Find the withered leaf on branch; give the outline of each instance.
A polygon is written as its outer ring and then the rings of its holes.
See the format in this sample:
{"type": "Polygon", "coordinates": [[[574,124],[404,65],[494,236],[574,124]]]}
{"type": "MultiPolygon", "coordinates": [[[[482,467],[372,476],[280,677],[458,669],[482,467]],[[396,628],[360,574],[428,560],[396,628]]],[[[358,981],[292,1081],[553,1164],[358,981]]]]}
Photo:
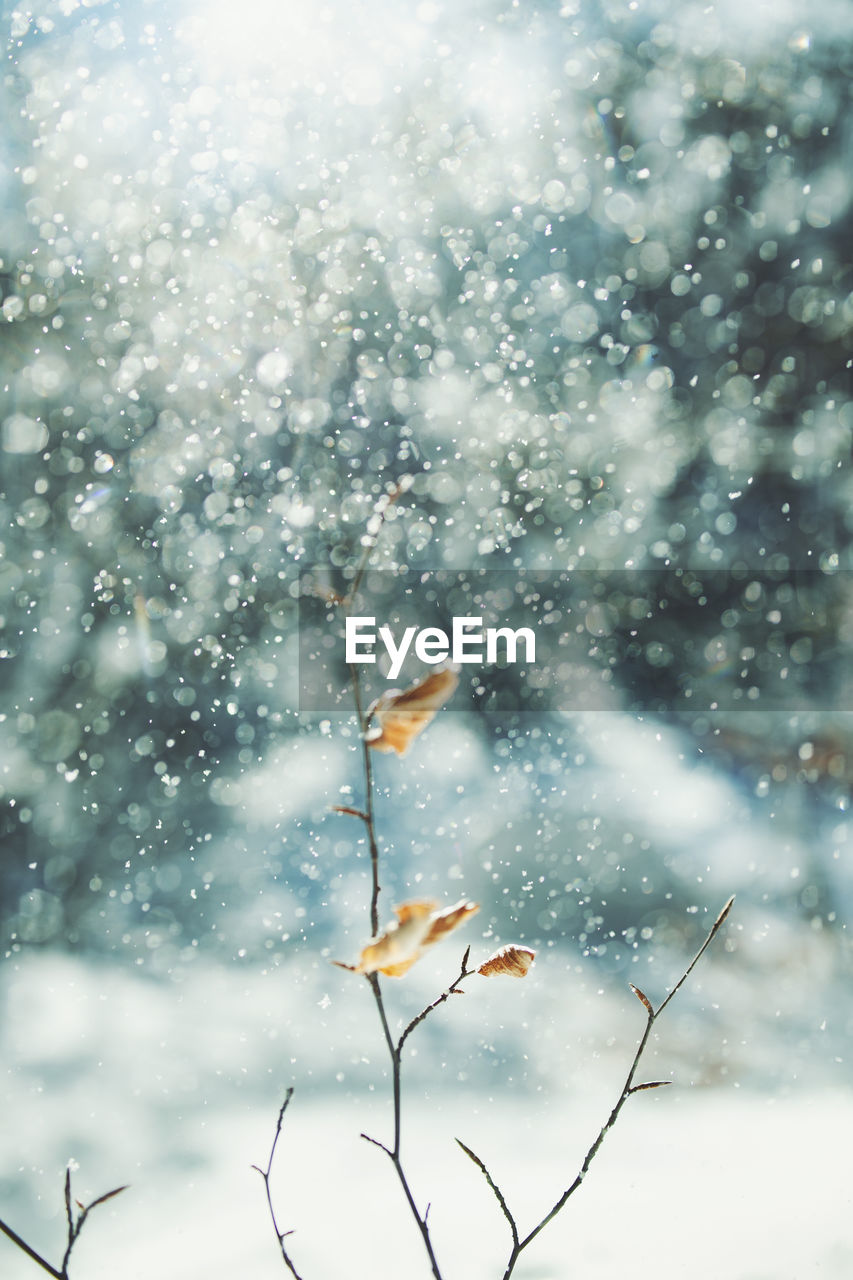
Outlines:
{"type": "Polygon", "coordinates": [[[458,683],[458,676],[451,668],[446,667],[432,673],[405,690],[390,690],[382,694],[368,709],[368,718],[374,717],[378,723],[365,733],[365,740],[371,748],[384,752],[395,751],[399,756],[405,752],[414,738],[426,728],[444,702],[451,696],[458,683]]]}
{"type": "Polygon", "coordinates": [[[478,968],[478,973],[483,976],[509,976],[521,978],[526,975],[535,957],[535,951],[529,948],[518,945],[507,945],[502,947],[478,968]]]}
{"type": "Polygon", "coordinates": [[[440,910],[435,900],[412,900],[393,907],[397,919],[380,935],[370,940],[362,950],[357,964],[349,965],[335,961],[338,966],[362,974],[380,973],[393,977],[402,977],[428,948],[459,926],[479,909],[479,905],[465,900],[440,910]]]}

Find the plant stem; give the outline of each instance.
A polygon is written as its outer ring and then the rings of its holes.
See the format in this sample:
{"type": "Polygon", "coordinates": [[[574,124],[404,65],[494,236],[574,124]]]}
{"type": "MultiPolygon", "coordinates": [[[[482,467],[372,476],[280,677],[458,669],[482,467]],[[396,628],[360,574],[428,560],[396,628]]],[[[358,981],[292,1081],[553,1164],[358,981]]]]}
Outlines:
{"type": "MultiPolygon", "coordinates": [[[[366,1139],[381,1147],[391,1159],[410,1209],[419,1229],[435,1280],[443,1280],[433,1248],[427,1220],[428,1210],[422,1215],[417,1205],[402,1163],[401,1146],[402,1107],[401,1090],[401,1057],[403,1043],[414,1026],[426,1016],[430,1009],[425,1010],[404,1032],[395,1045],[386,1012],[378,973],[370,973],[367,978],[374,999],[391,1062],[394,1139],[392,1149],[373,1139],[366,1139]]],[[[372,868],[371,927],[374,937],[378,934],[379,863],[375,824],[372,765],[368,744],[363,742],[363,753],[365,792],[365,807],[363,816],[368,836],[372,868]]],[[[363,736],[367,725],[361,709],[360,692],[357,673],[353,668],[353,688],[359,722],[363,736]]],[[[434,1002],[434,1007],[445,999],[446,995],[434,1002]]]]}
{"type": "Polygon", "coordinates": [[[114,1189],[97,1198],[84,1208],[78,1201],[79,1213],[75,1223],[71,1189],[71,1171],[69,1166],[66,1170],[64,1186],[64,1202],[67,1225],[67,1242],[60,1270],[56,1268],[45,1259],[4,1222],[0,1219],[0,1230],[24,1253],[41,1268],[57,1280],[69,1280],[68,1268],[72,1251],[91,1210],[120,1194],[127,1189],[125,1185],[114,1189]]]}
{"type": "Polygon", "coordinates": [[[386,1014],[378,974],[372,973],[367,978],[373,994],[392,1064],[392,1080],[394,1131],[393,1149],[363,1134],[363,1138],[384,1150],[393,1164],[411,1212],[418,1226],[430,1262],[432,1273],[436,1280],[442,1280],[432,1244],[427,1220],[429,1209],[422,1215],[414,1198],[402,1163],[401,1152],[401,1126],[402,1116],[401,1093],[401,1056],[402,1046],[408,1033],[416,1023],[426,1016],[426,1011],[405,1031],[395,1046],[386,1014]]]}
{"type": "Polygon", "coordinates": [[[57,1280],[64,1280],[63,1273],[54,1268],[50,1263],[39,1254],[10,1227],[0,1218],[0,1230],[24,1253],[39,1266],[57,1280]]]}
{"type": "Polygon", "coordinates": [[[402,1051],[408,1036],[437,1008],[454,994],[463,994],[459,987],[461,981],[476,971],[466,969],[471,947],[464,954],[459,974],[447,988],[409,1023],[395,1045],[387,1018],[378,975],[374,973],[367,976],[373,992],[392,1064],[394,1119],[394,1144],[392,1149],[365,1134],[361,1135],[364,1139],[381,1148],[393,1163],[408,1203],[418,1225],[431,1265],[433,1276],[442,1280],[433,1248],[428,1227],[429,1208],[421,1215],[413,1196],[401,1162],[401,1085],[402,1051]]]}
{"type": "Polygon", "coordinates": [[[293,1088],[289,1087],[287,1091],[278,1115],[277,1124],[266,1168],[262,1169],[256,1165],[251,1166],[260,1173],[264,1181],[267,1201],[271,1219],[278,1242],[282,1258],[287,1268],[295,1280],[302,1280],[286,1249],[284,1241],[292,1232],[281,1230],[278,1224],[271,1196],[270,1180],[271,1172],[286,1110],[293,1094],[293,1088]]]}
{"type": "Polygon", "coordinates": [[[464,954],[459,974],[449,986],[419,1014],[410,1022],[401,1035],[396,1047],[396,1057],[400,1057],[406,1040],[411,1033],[422,1023],[433,1010],[437,1008],[454,994],[464,994],[457,984],[478,971],[467,969],[467,964],[470,953],[470,945],[464,954]]]}
{"type": "MultiPolygon", "coordinates": [[[[427,1016],[428,1008],[408,1026],[396,1044],[387,1017],[378,972],[367,975],[391,1062],[393,1115],[393,1147],[388,1147],[365,1134],[365,1139],[385,1151],[393,1165],[426,1250],[434,1280],[442,1280],[427,1221],[429,1209],[423,1214],[419,1210],[402,1163],[401,1146],[402,1109],[401,1086],[401,1056],[404,1042],[417,1023],[427,1016]]],[[[361,819],[365,825],[371,864],[370,926],[372,937],[378,936],[380,883],[379,850],[376,829],[373,764],[367,735],[370,717],[364,708],[358,666],[352,663],[349,670],[357,722],[361,738],[364,793],[364,804],[362,810],[346,809],[350,814],[361,819]]],[[[351,588],[344,603],[345,616],[349,615],[387,512],[398,495],[394,493],[379,513],[379,523],[371,540],[367,542],[351,588]]],[[[435,1006],[447,998],[448,993],[436,1000],[435,1006]]]]}
{"type": "MultiPolygon", "coordinates": [[[[366,827],[371,863],[372,886],[370,912],[372,936],[377,936],[379,927],[378,901],[380,892],[378,843],[376,839],[372,763],[369,745],[365,736],[369,726],[369,717],[363,707],[359,670],[357,664],[350,664],[349,670],[357,721],[362,741],[362,759],[365,793],[365,811],[346,810],[354,816],[361,817],[366,827]]],[[[389,493],[379,509],[374,511],[376,526],[372,534],[366,535],[363,551],[350,588],[343,601],[344,617],[349,617],[371,557],[389,512],[404,490],[398,487],[389,493]]]]}
{"type": "Polygon", "coordinates": [[[378,904],[380,892],[378,841],[376,837],[373,774],[373,770],[369,744],[365,736],[369,726],[369,718],[363,710],[359,670],[354,664],[349,667],[357,720],[362,744],[362,761],[364,780],[364,809],[357,814],[364,822],[366,830],[371,863],[371,895],[370,908],[371,936],[377,936],[379,929],[379,915],[378,904]]]}
{"type": "Polygon", "coordinates": [[[635,1086],[634,1081],[640,1061],[648,1043],[653,1026],[681,987],[722,926],[734,902],[733,896],[721,910],[704,941],[672,989],[656,1011],[644,993],[631,984],[632,989],[646,1011],[646,1025],[633,1057],[624,1085],[611,1111],[585,1156],[580,1169],[574,1180],[536,1226],[524,1237],[520,1236],[517,1222],[485,1164],[472,1150],[459,1141],[459,1144],[472,1161],[480,1168],[510,1225],[513,1241],[511,1252],[502,1280],[509,1280],[521,1254],[557,1215],[582,1184],[594,1159],[608,1134],[615,1124],[628,1098],[637,1092],[666,1085],[669,1081],[653,1081],[635,1086]]]}

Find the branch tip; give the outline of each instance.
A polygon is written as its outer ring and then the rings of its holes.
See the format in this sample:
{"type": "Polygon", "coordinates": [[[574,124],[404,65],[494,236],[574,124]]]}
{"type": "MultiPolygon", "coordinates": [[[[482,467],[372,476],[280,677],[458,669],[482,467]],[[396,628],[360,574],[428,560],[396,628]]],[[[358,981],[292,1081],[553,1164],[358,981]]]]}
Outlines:
{"type": "Polygon", "coordinates": [[[343,805],[334,805],[329,807],[331,812],[354,817],[361,820],[366,823],[369,821],[368,815],[361,810],[355,807],[343,805]]]}
{"type": "Polygon", "coordinates": [[[360,1133],[360,1137],[367,1142],[379,1148],[394,1161],[394,1153],[382,1142],[363,1132],[360,1133]]]}
{"type": "Polygon", "coordinates": [[[735,901],[734,893],[728,900],[717,917],[712,928],[712,934],[718,930],[724,922],[730,911],[735,901]]]}
{"type": "Polygon", "coordinates": [[[485,1164],[477,1154],[457,1137],[456,1142],[465,1153],[480,1170],[494,1195],[510,1227],[513,1243],[513,1257],[517,1257],[520,1250],[520,1243],[517,1224],[502,1192],[495,1182],[485,1164]]]}
{"type": "Polygon", "coordinates": [[[632,983],[628,983],[630,988],[637,998],[645,1008],[650,1016],[654,1017],[654,1009],[649,999],[642,990],[632,983]]]}
{"type": "Polygon", "coordinates": [[[87,1212],[92,1209],[100,1205],[117,1196],[129,1188],[129,1184],[124,1184],[104,1194],[93,1201],[85,1211],[87,1212]]]}

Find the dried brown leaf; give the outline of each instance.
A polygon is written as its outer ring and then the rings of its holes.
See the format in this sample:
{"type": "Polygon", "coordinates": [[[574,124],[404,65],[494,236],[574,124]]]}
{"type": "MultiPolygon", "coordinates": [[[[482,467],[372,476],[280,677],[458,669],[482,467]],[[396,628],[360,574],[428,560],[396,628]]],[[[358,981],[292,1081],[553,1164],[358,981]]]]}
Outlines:
{"type": "Polygon", "coordinates": [[[671,1085],[672,1081],[650,1081],[633,1086],[630,1091],[632,1093],[665,1087],[671,1085]]]}
{"type": "Polygon", "coordinates": [[[479,910],[478,904],[463,900],[453,906],[445,908],[435,914],[431,922],[429,931],[422,945],[424,948],[434,944],[447,934],[465,922],[467,918],[479,910]]]}
{"type": "Polygon", "coordinates": [[[521,978],[526,975],[535,957],[535,951],[529,948],[513,944],[502,947],[480,966],[477,972],[483,976],[509,976],[521,978]]]}
{"type": "Polygon", "coordinates": [[[420,957],[424,951],[456,928],[479,909],[478,905],[464,900],[452,906],[440,909],[434,900],[411,900],[393,907],[397,918],[383,933],[368,942],[363,949],[356,966],[335,962],[338,966],[362,974],[380,973],[393,977],[402,977],[420,957]]]}
{"type": "Polygon", "coordinates": [[[384,752],[395,751],[399,756],[405,753],[414,738],[426,728],[442,705],[452,694],[458,683],[458,675],[450,668],[445,666],[403,691],[391,690],[384,693],[368,709],[368,718],[374,717],[378,723],[366,732],[365,739],[371,748],[384,752]]]}

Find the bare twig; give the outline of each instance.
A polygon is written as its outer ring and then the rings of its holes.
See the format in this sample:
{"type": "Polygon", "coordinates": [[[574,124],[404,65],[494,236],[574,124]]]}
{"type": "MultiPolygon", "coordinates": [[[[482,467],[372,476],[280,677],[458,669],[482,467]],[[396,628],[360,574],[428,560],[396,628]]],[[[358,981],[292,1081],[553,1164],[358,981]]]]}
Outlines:
{"type": "Polygon", "coordinates": [[[362,811],[354,807],[341,805],[336,805],[331,807],[331,811],[337,813],[358,818],[364,822],[368,821],[367,815],[362,811]]]}
{"type": "Polygon", "coordinates": [[[428,1210],[423,1214],[419,1210],[402,1162],[401,1149],[402,1110],[401,1099],[401,1050],[405,1034],[395,1045],[388,1021],[378,975],[373,972],[367,976],[375,1001],[392,1066],[392,1087],[394,1138],[393,1149],[365,1134],[361,1134],[365,1140],[382,1149],[391,1160],[413,1217],[419,1229],[435,1280],[442,1280],[427,1222],[428,1210]]]}
{"type": "MultiPolygon", "coordinates": [[[[347,805],[333,806],[333,811],[359,819],[365,826],[371,866],[370,918],[372,935],[378,935],[380,897],[379,849],[376,831],[372,759],[366,736],[372,716],[364,708],[358,667],[353,663],[349,669],[357,722],[361,740],[364,787],[364,805],[362,809],[347,805]]],[[[395,1045],[386,1014],[378,974],[369,974],[368,978],[392,1064],[394,1125],[393,1149],[365,1134],[360,1135],[367,1141],[383,1150],[393,1163],[408,1203],[420,1230],[435,1278],[441,1280],[427,1225],[428,1210],[421,1216],[406,1177],[400,1156],[401,1134],[400,1045],[395,1045]]],[[[349,616],[380,533],[389,511],[404,491],[400,485],[383,498],[374,511],[373,525],[363,539],[363,550],[346,597],[334,596],[329,599],[342,606],[345,616],[349,616]]],[[[290,1232],[281,1232],[276,1219],[270,1193],[270,1175],[285,1112],[293,1091],[289,1089],[282,1106],[266,1170],[255,1167],[264,1179],[269,1209],[284,1262],[296,1280],[300,1279],[283,1242],[290,1232]]]]}
{"type": "Polygon", "coordinates": [[[457,1144],[482,1172],[490,1188],[494,1194],[509,1224],[512,1235],[514,1247],[518,1248],[519,1240],[517,1224],[508,1206],[504,1196],[492,1177],[484,1163],[476,1153],[460,1140],[456,1139],[457,1144]]]}
{"type": "Polygon", "coordinates": [[[364,810],[358,813],[365,825],[371,864],[371,894],[370,909],[371,931],[372,936],[377,936],[379,928],[379,911],[378,906],[380,891],[379,864],[379,852],[375,824],[374,794],[372,761],[369,744],[366,738],[370,717],[363,711],[360,679],[358,668],[354,663],[350,668],[351,684],[361,739],[365,800],[364,810]]]}
{"type": "Polygon", "coordinates": [[[713,940],[731,910],[735,899],[733,894],[721,910],[705,940],[680,978],[661,1004],[654,1016],[658,1017],[673,998],[692,971],[698,961],[713,940]]]}
{"type": "Polygon", "coordinates": [[[63,1274],[55,1268],[44,1258],[39,1254],[10,1227],[4,1221],[0,1220],[0,1230],[25,1254],[40,1267],[57,1280],[63,1280],[63,1274]]]}
{"type": "Polygon", "coordinates": [[[284,1100],[279,1111],[276,1128],[266,1168],[263,1169],[256,1165],[251,1166],[262,1176],[265,1186],[267,1202],[273,1227],[277,1238],[283,1262],[295,1280],[302,1280],[295,1266],[286,1249],[284,1241],[293,1231],[282,1231],[279,1226],[271,1196],[270,1177],[278,1143],[281,1134],[285,1114],[293,1094],[293,1088],[289,1087],[286,1092],[284,1100]]]}
{"type": "Polygon", "coordinates": [[[381,1150],[393,1160],[394,1156],[392,1151],[382,1142],[363,1132],[360,1135],[363,1140],[377,1147],[381,1150]]]}
{"type": "Polygon", "coordinates": [[[63,1280],[67,1280],[69,1263],[73,1248],[81,1232],[89,1213],[95,1208],[120,1194],[127,1189],[126,1184],[101,1195],[85,1207],[78,1201],[75,1202],[79,1211],[78,1216],[75,1223],[71,1195],[71,1176],[70,1167],[66,1170],[65,1191],[65,1198],[68,1229],[67,1243],[62,1265],[61,1273],[63,1280]]]}
{"type": "MultiPolygon", "coordinates": [[[[362,741],[362,759],[365,793],[365,807],[363,811],[347,806],[340,807],[338,811],[360,818],[366,825],[371,863],[372,886],[370,911],[372,936],[377,935],[379,926],[378,902],[380,891],[378,846],[375,827],[372,763],[369,746],[366,737],[371,717],[363,707],[359,672],[356,664],[351,664],[349,668],[357,721],[362,741]]],[[[374,529],[368,531],[363,540],[363,551],[350,588],[342,602],[345,617],[349,617],[371,557],[388,514],[405,490],[405,485],[396,485],[374,508],[374,529]]]]}
{"type": "Polygon", "coordinates": [[[470,954],[470,945],[464,953],[459,974],[449,986],[433,1001],[420,1012],[408,1025],[403,1032],[398,1041],[395,1052],[398,1057],[401,1055],[404,1044],[409,1035],[426,1019],[431,1012],[445,1002],[452,995],[465,993],[459,988],[459,983],[478,971],[468,970],[467,965],[470,954]]]}
{"type": "Polygon", "coordinates": [[[668,1085],[670,1081],[652,1081],[634,1085],[634,1079],[653,1027],[659,1017],[681,987],[722,926],[734,902],[732,896],[721,910],[704,941],[675,985],[656,1011],[646,994],[632,984],[631,988],[646,1011],[646,1024],[620,1093],[608,1117],[585,1156],[577,1176],[539,1223],[524,1238],[520,1237],[518,1224],[485,1164],[472,1150],[457,1140],[470,1159],[480,1168],[510,1225],[513,1243],[503,1280],[509,1279],[521,1254],[557,1215],[582,1184],[595,1157],[629,1097],[635,1093],[668,1085]]]}
{"type": "MultiPolygon", "coordinates": [[[[419,1230],[430,1264],[434,1280],[442,1280],[428,1225],[429,1205],[423,1215],[419,1210],[402,1162],[401,1149],[402,1112],[401,1095],[401,1058],[403,1045],[408,1035],[427,1015],[431,1009],[446,1000],[464,975],[463,971],[445,993],[410,1024],[396,1043],[390,1029],[378,973],[366,975],[375,1003],[392,1068],[393,1144],[391,1148],[363,1133],[362,1138],[383,1150],[392,1162],[405,1197],[419,1230]]],[[[373,767],[371,751],[367,738],[371,715],[364,709],[359,670],[356,664],[351,664],[349,669],[356,716],[361,738],[364,797],[364,809],[341,805],[338,810],[362,820],[365,826],[371,863],[370,923],[372,936],[377,936],[379,931],[380,863],[376,829],[373,767]]],[[[397,488],[388,495],[374,513],[374,527],[364,539],[364,549],[350,588],[343,603],[345,616],[349,616],[388,512],[404,490],[397,488]]]]}
{"type": "Polygon", "coordinates": [[[24,1253],[41,1268],[57,1280],[69,1280],[69,1269],[71,1253],[91,1210],[120,1194],[127,1189],[126,1184],[103,1194],[84,1207],[79,1201],[72,1201],[71,1178],[70,1165],[66,1170],[64,1185],[64,1202],[67,1227],[66,1246],[60,1269],[56,1268],[41,1255],[4,1222],[0,1219],[0,1230],[24,1253]],[[75,1221],[74,1210],[75,1203],[79,1212],[75,1221]]]}
{"type": "Polygon", "coordinates": [[[65,1259],[63,1263],[63,1271],[66,1267],[67,1258],[73,1243],[74,1229],[74,1222],[71,1199],[71,1170],[69,1165],[66,1169],[64,1185],[64,1199],[68,1232],[68,1244],[65,1259]]]}
{"type": "Polygon", "coordinates": [[[383,1150],[393,1163],[405,1195],[421,1233],[434,1275],[441,1279],[431,1240],[428,1226],[429,1204],[422,1216],[417,1207],[402,1164],[401,1155],[401,1124],[402,1118],[401,1085],[402,1053],[407,1038],[429,1015],[453,994],[464,994],[459,987],[459,982],[477,971],[466,968],[470,953],[469,946],[464,954],[458,975],[446,989],[407,1025],[395,1045],[386,1014],[378,974],[367,975],[377,1006],[392,1064],[392,1087],[394,1114],[394,1142],[393,1149],[369,1135],[362,1133],[362,1138],[383,1150]]]}
{"type": "MultiPolygon", "coordinates": [[[[606,1120],[586,1154],[574,1180],[532,1230],[523,1236],[505,1197],[482,1158],[457,1138],[458,1145],[480,1170],[509,1225],[513,1244],[502,1280],[509,1280],[522,1253],[559,1213],[584,1180],[597,1153],[629,1097],[636,1093],[668,1086],[669,1081],[655,1080],[633,1083],[655,1022],[682,986],[722,926],[734,901],[732,897],[717,917],[702,945],[657,1010],[642,990],[631,984],[631,988],[646,1011],[646,1024],[620,1092],[606,1120]]],[[[410,1035],[451,995],[464,994],[460,984],[478,970],[468,970],[470,947],[464,953],[459,973],[451,983],[405,1026],[395,1043],[385,1006],[379,970],[366,973],[390,1059],[392,1075],[393,1135],[392,1146],[363,1132],[360,1137],[383,1152],[392,1163],[426,1250],[434,1280],[442,1280],[428,1225],[430,1202],[422,1214],[413,1193],[402,1160],[402,1112],[401,1079],[403,1050],[410,1035]]],[[[349,667],[355,714],[361,741],[364,798],[363,807],[335,805],[332,811],[357,818],[364,824],[371,863],[370,923],[373,940],[379,941],[380,860],[376,826],[373,766],[369,732],[374,706],[364,707],[359,668],[354,662],[349,667]]],[[[396,490],[376,506],[368,532],[362,540],[363,551],[346,596],[333,598],[349,618],[388,511],[402,490],[396,490]]],[[[285,1111],[293,1091],[289,1089],[281,1110],[266,1171],[258,1169],[264,1178],[270,1212],[285,1263],[296,1280],[300,1280],[283,1244],[287,1234],[279,1230],[271,1200],[269,1178],[285,1111]]],[[[527,961],[518,972],[525,972],[533,953],[529,952],[527,961]]],[[[478,971],[491,972],[488,965],[478,971]]]]}

